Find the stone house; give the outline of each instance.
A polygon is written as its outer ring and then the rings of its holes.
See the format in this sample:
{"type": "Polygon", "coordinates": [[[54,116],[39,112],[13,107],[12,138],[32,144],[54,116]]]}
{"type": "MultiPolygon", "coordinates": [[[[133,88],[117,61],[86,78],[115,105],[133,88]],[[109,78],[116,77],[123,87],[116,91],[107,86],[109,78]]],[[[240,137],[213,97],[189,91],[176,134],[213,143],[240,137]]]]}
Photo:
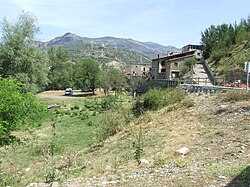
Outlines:
{"type": "Polygon", "coordinates": [[[152,60],[151,79],[169,79],[171,80],[177,78],[181,76],[181,72],[183,68],[186,59],[191,57],[195,57],[198,62],[202,59],[202,51],[197,48],[201,48],[201,46],[199,45],[187,45],[182,48],[182,52],[180,53],[173,53],[169,55],[164,57],[159,57],[158,55],[158,58],[152,60]]]}
{"type": "Polygon", "coordinates": [[[124,70],[123,70],[127,77],[128,76],[137,76],[148,77],[150,73],[151,69],[151,64],[132,64],[134,65],[130,65],[124,68],[124,70]]]}

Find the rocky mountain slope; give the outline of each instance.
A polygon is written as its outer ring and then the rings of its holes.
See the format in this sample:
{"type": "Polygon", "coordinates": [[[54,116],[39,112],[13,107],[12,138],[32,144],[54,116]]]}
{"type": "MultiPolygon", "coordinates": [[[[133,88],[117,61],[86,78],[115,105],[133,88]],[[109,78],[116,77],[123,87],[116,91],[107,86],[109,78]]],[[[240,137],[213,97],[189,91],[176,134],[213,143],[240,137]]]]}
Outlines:
{"type": "Polygon", "coordinates": [[[85,47],[87,48],[88,47],[92,48],[95,46],[106,48],[113,48],[117,49],[126,50],[142,54],[150,58],[156,58],[158,54],[162,56],[162,55],[166,55],[169,51],[179,51],[181,50],[173,46],[164,46],[156,43],[150,42],[142,42],[131,39],[120,38],[110,37],[92,38],[82,37],[72,33],[66,33],[65,35],[57,37],[47,42],[39,42],[39,46],[44,47],[62,45],[68,47],[72,49],[77,49],[85,47]]]}

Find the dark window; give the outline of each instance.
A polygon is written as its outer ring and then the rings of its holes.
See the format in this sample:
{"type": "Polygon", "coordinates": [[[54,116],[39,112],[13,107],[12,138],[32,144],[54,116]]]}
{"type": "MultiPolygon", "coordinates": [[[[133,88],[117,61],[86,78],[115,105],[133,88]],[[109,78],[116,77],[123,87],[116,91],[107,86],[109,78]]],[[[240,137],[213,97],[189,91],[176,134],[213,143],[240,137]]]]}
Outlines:
{"type": "Polygon", "coordinates": [[[166,72],[166,69],[161,69],[161,73],[166,72]]]}
{"type": "Polygon", "coordinates": [[[165,61],[162,61],[161,64],[163,66],[165,66],[165,61]]]}
{"type": "Polygon", "coordinates": [[[143,71],[146,71],[146,68],[144,66],[143,71]]]}
{"type": "Polygon", "coordinates": [[[177,67],[178,66],[178,62],[175,62],[174,65],[175,66],[177,67]]]}

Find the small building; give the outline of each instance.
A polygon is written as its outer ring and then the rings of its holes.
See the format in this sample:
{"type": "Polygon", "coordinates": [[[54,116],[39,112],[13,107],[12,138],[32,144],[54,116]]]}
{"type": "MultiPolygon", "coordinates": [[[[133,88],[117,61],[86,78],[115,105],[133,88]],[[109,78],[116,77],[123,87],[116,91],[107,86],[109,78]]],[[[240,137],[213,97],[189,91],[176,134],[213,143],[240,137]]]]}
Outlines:
{"type": "Polygon", "coordinates": [[[151,69],[151,64],[132,64],[134,65],[130,65],[124,68],[124,72],[126,75],[127,76],[137,76],[148,77],[150,73],[151,69]]]}
{"type": "Polygon", "coordinates": [[[188,52],[189,51],[202,50],[203,45],[202,47],[202,45],[197,45],[189,44],[183,47],[182,48],[182,53],[188,52]]]}
{"type": "Polygon", "coordinates": [[[173,80],[171,79],[177,78],[181,76],[181,72],[182,70],[186,59],[190,57],[195,57],[199,62],[202,58],[202,51],[199,49],[194,49],[195,47],[195,45],[188,45],[183,47],[184,51],[183,49],[182,53],[176,53],[168,56],[162,57],[157,56],[159,57],[157,58],[152,60],[152,64],[151,79],[168,79],[173,80]]]}

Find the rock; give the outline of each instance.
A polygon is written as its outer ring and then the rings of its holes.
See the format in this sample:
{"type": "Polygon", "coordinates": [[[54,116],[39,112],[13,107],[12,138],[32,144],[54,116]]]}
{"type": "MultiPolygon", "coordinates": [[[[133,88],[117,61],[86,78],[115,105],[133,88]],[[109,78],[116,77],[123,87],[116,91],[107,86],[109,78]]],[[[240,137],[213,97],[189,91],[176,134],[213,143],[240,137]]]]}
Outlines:
{"type": "Polygon", "coordinates": [[[228,108],[228,105],[220,105],[219,107],[222,109],[224,109],[228,108]]]}
{"type": "Polygon", "coordinates": [[[140,163],[142,164],[146,164],[146,165],[150,163],[148,160],[144,159],[140,159],[140,163]]]}
{"type": "Polygon", "coordinates": [[[226,179],[226,177],[224,176],[218,176],[219,179],[226,179]]]}
{"type": "Polygon", "coordinates": [[[109,172],[112,171],[112,165],[111,164],[107,164],[105,167],[105,171],[109,172]]]}
{"type": "Polygon", "coordinates": [[[26,168],[25,171],[27,172],[31,170],[31,168],[26,168]]]}
{"type": "Polygon", "coordinates": [[[182,155],[186,155],[189,151],[190,150],[186,147],[183,147],[175,151],[178,153],[182,155]]]}
{"type": "Polygon", "coordinates": [[[60,105],[56,104],[51,104],[53,105],[49,105],[48,104],[47,109],[51,109],[60,108],[60,105]]]}

